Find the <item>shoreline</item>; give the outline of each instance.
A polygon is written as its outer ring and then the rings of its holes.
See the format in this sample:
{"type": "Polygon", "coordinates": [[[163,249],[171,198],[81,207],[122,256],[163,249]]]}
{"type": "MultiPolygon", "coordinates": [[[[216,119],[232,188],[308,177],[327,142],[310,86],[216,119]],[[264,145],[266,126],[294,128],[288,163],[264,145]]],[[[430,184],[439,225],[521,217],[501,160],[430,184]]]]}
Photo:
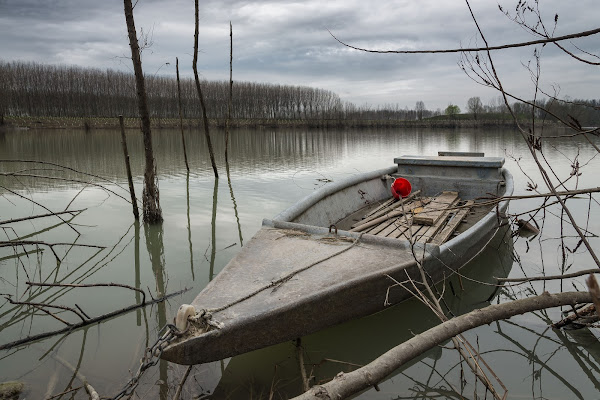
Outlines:
{"type": "MultiPolygon", "coordinates": [[[[511,119],[437,119],[415,120],[366,120],[348,119],[344,120],[328,119],[237,119],[231,121],[229,127],[234,128],[270,129],[285,128],[321,129],[336,128],[436,128],[461,128],[516,127],[515,122],[511,119]]],[[[4,125],[0,125],[0,129],[82,129],[86,130],[109,129],[120,129],[118,117],[8,117],[4,116],[4,125]]],[[[153,129],[177,129],[180,125],[179,118],[151,118],[151,125],[153,129]]],[[[183,120],[184,129],[203,128],[202,120],[197,118],[183,120]]],[[[141,121],[136,117],[128,117],[124,119],[125,129],[138,129],[141,121]]],[[[221,119],[211,119],[209,122],[211,127],[218,128],[225,128],[226,121],[221,119]]],[[[529,121],[523,121],[524,125],[529,125],[529,121]]],[[[553,126],[558,126],[557,124],[545,122],[553,126]]]]}

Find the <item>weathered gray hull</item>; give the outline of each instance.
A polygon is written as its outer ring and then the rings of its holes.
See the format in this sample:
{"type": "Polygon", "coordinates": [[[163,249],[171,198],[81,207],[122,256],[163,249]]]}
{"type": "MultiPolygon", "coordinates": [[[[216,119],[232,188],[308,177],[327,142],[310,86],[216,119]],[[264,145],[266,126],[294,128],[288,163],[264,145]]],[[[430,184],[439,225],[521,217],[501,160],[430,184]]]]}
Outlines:
{"type": "MultiPolygon", "coordinates": [[[[296,338],[344,321],[370,314],[411,297],[410,293],[392,280],[405,281],[409,278],[420,280],[415,257],[419,259],[434,283],[443,280],[478,254],[493,237],[501,220],[496,213],[503,213],[509,204],[504,200],[497,208],[460,235],[441,246],[417,243],[412,246],[409,241],[347,232],[330,233],[327,227],[369,202],[378,202],[389,196],[389,184],[383,176],[397,173],[398,167],[357,175],[347,180],[330,185],[314,193],[271,220],[264,220],[262,228],[198,296],[193,303],[197,310],[212,309],[212,320],[222,324],[222,328],[182,338],[163,351],[163,359],[183,364],[197,364],[221,359],[296,338]]],[[[493,191],[499,195],[512,194],[512,176],[491,163],[492,175],[481,174],[476,168],[472,172],[481,176],[479,180],[454,174],[445,179],[439,171],[436,177],[403,170],[417,190],[433,191],[450,186],[472,197],[493,191]]]]}

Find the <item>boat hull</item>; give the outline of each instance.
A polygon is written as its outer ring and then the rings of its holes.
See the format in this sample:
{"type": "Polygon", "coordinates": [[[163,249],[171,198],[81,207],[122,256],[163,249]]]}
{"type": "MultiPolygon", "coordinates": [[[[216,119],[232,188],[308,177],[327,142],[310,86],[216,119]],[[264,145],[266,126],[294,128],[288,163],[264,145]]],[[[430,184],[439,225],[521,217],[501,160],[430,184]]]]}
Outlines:
{"type": "MultiPolygon", "coordinates": [[[[338,183],[326,192],[315,193],[271,220],[264,220],[262,228],[198,296],[193,303],[197,311],[206,309],[221,328],[202,333],[192,331],[166,348],[161,356],[166,360],[182,364],[195,364],[214,361],[303,336],[345,321],[374,313],[413,296],[412,284],[399,285],[395,282],[420,281],[421,277],[417,263],[422,264],[432,283],[443,281],[478,254],[493,237],[502,221],[508,202],[504,201],[465,232],[440,246],[343,231],[329,232],[327,226],[367,201],[379,201],[390,194],[385,174],[394,173],[395,169],[386,169],[338,183]],[[323,226],[314,225],[317,218],[323,226]],[[330,212],[332,203],[338,207],[330,212]]],[[[512,176],[502,169],[496,183],[502,182],[501,194],[512,194],[512,176]]]]}

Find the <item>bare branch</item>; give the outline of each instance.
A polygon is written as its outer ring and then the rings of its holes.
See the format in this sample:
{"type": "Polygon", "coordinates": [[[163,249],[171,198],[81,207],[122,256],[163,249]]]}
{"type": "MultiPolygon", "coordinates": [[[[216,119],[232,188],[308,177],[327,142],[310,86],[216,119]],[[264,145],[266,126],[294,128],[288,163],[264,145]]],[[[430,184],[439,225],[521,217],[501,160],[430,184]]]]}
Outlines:
{"type": "Polygon", "coordinates": [[[24,221],[41,218],[52,216],[55,216],[65,214],[78,214],[88,209],[86,207],[85,209],[65,211],[59,212],[53,213],[55,212],[26,217],[18,218],[7,220],[0,221],[0,225],[2,225],[14,223],[24,221]]]}
{"type": "Polygon", "coordinates": [[[496,278],[499,283],[508,283],[512,282],[523,283],[534,281],[554,280],[571,278],[596,273],[600,273],[600,271],[597,267],[593,269],[588,269],[567,274],[556,275],[538,276],[534,277],[512,278],[496,278]]]}
{"type": "Polygon", "coordinates": [[[367,365],[349,373],[340,373],[332,380],[323,385],[314,386],[311,390],[293,399],[300,400],[331,398],[331,399],[346,398],[380,382],[397,369],[419,355],[461,333],[492,322],[533,311],[567,305],[575,305],[591,301],[590,293],[583,292],[568,292],[556,294],[550,294],[546,292],[541,295],[497,305],[493,305],[473,311],[440,324],[412,338],[388,351],[367,365]]]}
{"type": "Polygon", "coordinates": [[[62,329],[29,336],[18,340],[0,345],[0,350],[9,349],[24,344],[39,340],[59,334],[66,333],[70,333],[78,328],[93,324],[128,312],[149,305],[162,302],[170,298],[183,293],[191,289],[185,288],[184,289],[153,300],[144,304],[136,304],[95,317],[62,329]]]}
{"type": "Polygon", "coordinates": [[[72,284],[50,283],[46,283],[26,282],[26,284],[30,286],[47,287],[70,287],[74,288],[97,287],[118,287],[127,288],[131,290],[139,292],[142,296],[142,300],[141,305],[145,304],[145,292],[142,290],[126,284],[110,283],[85,284],[72,284]]]}
{"type": "Polygon", "coordinates": [[[424,54],[447,53],[475,52],[482,51],[491,51],[530,46],[547,43],[557,42],[577,38],[591,36],[600,33],[600,28],[595,29],[567,35],[551,38],[541,39],[532,41],[495,46],[488,46],[486,41],[486,47],[461,48],[455,49],[416,50],[377,50],[362,48],[348,44],[340,40],[328,30],[329,34],[339,43],[349,48],[364,52],[382,54],[424,54]]]}

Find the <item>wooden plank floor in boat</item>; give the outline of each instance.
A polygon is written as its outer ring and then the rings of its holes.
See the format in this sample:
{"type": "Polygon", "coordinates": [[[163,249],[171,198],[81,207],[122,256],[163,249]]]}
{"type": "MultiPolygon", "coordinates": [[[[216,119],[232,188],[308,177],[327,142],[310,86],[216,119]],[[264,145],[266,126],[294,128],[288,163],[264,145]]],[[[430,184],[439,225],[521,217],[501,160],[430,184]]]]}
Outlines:
{"type": "Polygon", "coordinates": [[[376,206],[367,207],[349,216],[336,224],[339,229],[348,230],[352,232],[361,232],[382,237],[395,238],[439,245],[445,242],[455,235],[460,225],[470,213],[474,204],[473,200],[465,201],[460,199],[457,192],[446,191],[434,197],[421,196],[419,191],[417,191],[401,201],[393,198],[387,200],[376,206]]]}

